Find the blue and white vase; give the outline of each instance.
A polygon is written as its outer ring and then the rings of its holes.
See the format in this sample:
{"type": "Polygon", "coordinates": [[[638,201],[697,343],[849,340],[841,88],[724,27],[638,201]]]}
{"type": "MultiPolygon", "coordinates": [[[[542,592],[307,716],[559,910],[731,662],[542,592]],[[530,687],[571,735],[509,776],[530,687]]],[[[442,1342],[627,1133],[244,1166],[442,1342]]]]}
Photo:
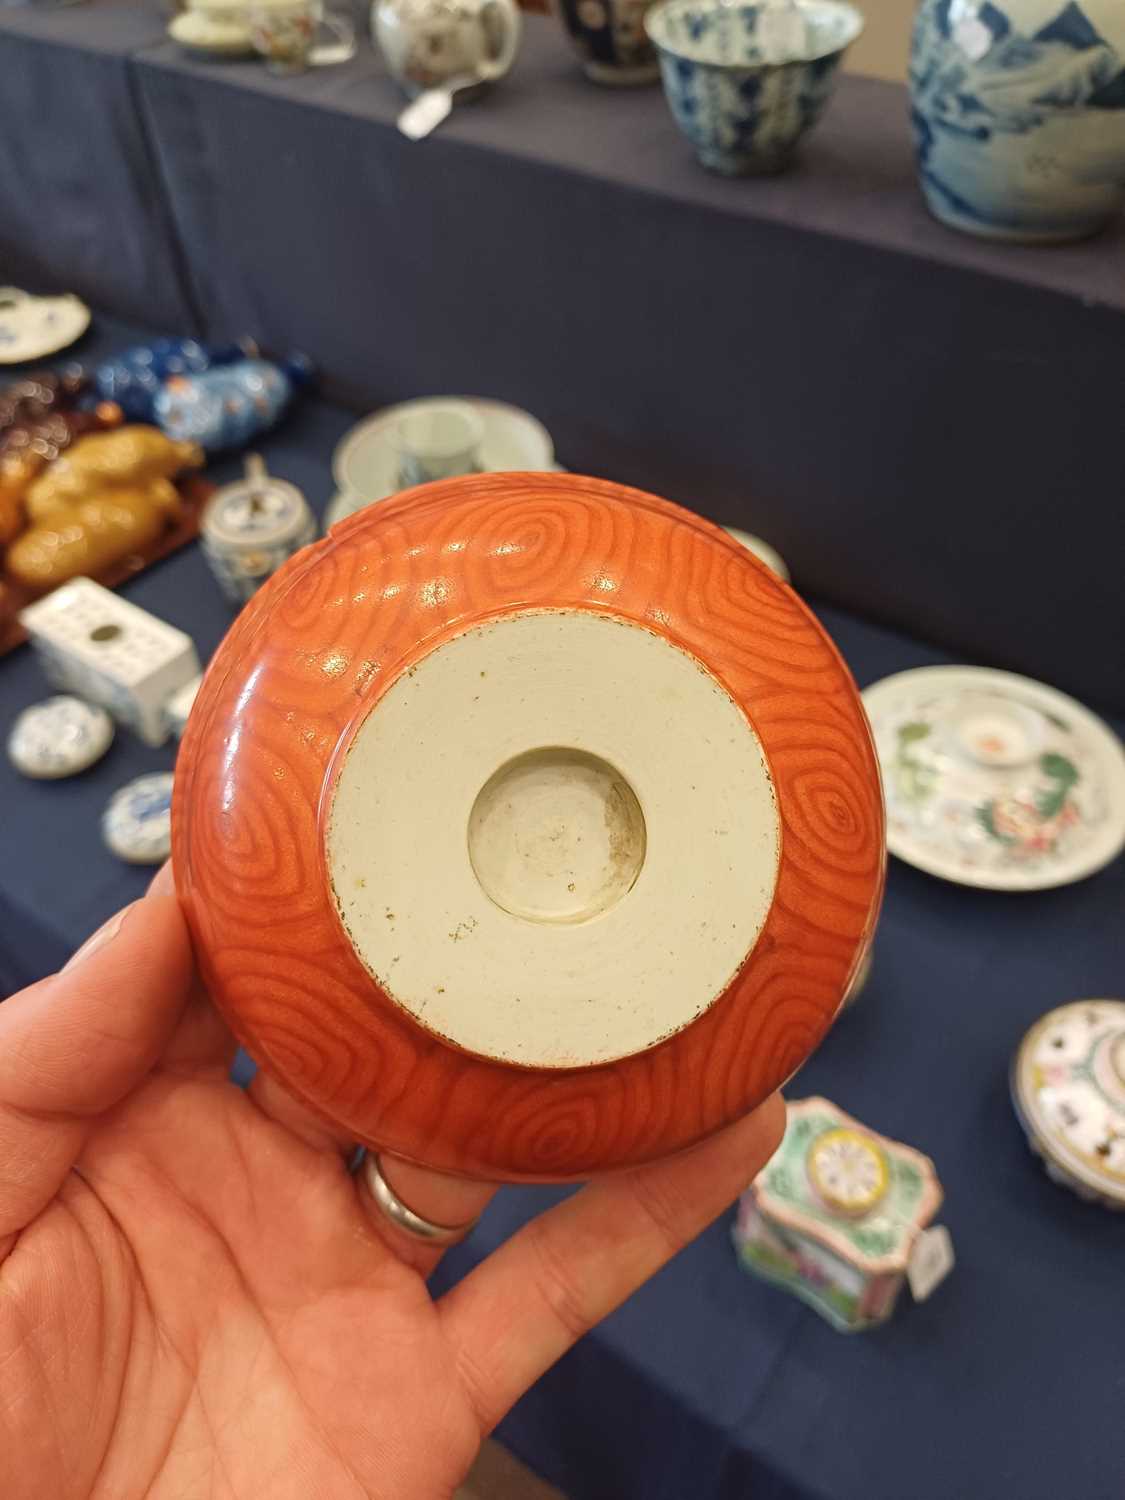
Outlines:
{"type": "Polygon", "coordinates": [[[210,453],[243,447],[279,423],[291,401],[296,387],[308,381],[310,369],[307,360],[295,355],[282,366],[257,357],[170,378],[162,385],[152,404],[157,425],[169,436],[198,443],[210,453]]]}
{"type": "Polygon", "coordinates": [[[915,23],[910,72],[913,119],[921,183],[930,210],[942,221],[972,234],[1003,240],[1043,243],[1081,238],[1102,228],[1125,205],[1125,0],[922,0],[915,23]]]}
{"type": "Polygon", "coordinates": [[[213,367],[243,359],[256,353],[256,347],[250,339],[229,346],[211,347],[192,339],[164,337],[131,347],[100,363],[93,371],[94,385],[100,400],[117,402],[129,422],[152,423],[154,419],[154,402],[165,381],[175,377],[199,374],[213,367]]]}

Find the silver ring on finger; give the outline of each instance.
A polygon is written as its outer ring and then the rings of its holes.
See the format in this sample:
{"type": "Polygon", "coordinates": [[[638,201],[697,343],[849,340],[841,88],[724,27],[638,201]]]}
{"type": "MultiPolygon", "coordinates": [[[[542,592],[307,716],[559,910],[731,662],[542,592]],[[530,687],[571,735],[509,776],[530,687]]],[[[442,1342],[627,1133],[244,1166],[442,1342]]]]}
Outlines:
{"type": "Polygon", "coordinates": [[[398,1197],[384,1176],[378,1154],[370,1150],[366,1153],[361,1169],[364,1180],[374,1201],[384,1218],[398,1229],[420,1242],[432,1247],[448,1247],[465,1239],[479,1223],[479,1215],[464,1224],[451,1226],[434,1223],[415,1212],[398,1197]]]}

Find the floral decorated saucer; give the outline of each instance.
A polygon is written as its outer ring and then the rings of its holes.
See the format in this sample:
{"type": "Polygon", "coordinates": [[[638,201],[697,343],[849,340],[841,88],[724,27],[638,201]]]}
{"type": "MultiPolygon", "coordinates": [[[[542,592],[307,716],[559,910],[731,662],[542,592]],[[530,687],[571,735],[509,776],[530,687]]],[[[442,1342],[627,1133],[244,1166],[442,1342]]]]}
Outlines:
{"type": "Polygon", "coordinates": [[[1119,1210],[1125,1209],[1125,1000],[1098,999],[1073,1002],[1044,1014],[1024,1036],[1013,1063],[1011,1083],[1014,1107],[1034,1152],[1043,1157],[1049,1176],[1080,1195],[1119,1210]]]}
{"type": "Polygon", "coordinates": [[[75,296],[37,297],[16,288],[4,287],[0,289],[0,364],[13,364],[42,359],[64,349],[81,337],[88,327],[91,317],[89,308],[75,296]]]}
{"type": "Polygon", "coordinates": [[[973,667],[928,667],[898,674],[871,685],[862,695],[872,726],[882,768],[887,807],[887,843],[889,851],[926,872],[972,887],[1006,890],[1034,890],[1070,883],[1092,874],[1115,858],[1125,845],[1125,752],[1113,732],[1089,710],[1056,690],[1015,674],[973,667]]]}

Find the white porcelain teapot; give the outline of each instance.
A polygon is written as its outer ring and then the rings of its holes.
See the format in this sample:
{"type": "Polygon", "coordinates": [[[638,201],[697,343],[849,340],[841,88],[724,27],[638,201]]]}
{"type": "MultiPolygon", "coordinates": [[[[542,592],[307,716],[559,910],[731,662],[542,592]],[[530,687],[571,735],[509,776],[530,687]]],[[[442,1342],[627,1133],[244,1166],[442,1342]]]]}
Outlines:
{"type": "Polygon", "coordinates": [[[409,95],[440,87],[455,79],[476,77],[482,86],[507,74],[516,56],[521,32],[521,17],[514,0],[373,0],[371,15],[372,34],[393,75],[409,95]]]}

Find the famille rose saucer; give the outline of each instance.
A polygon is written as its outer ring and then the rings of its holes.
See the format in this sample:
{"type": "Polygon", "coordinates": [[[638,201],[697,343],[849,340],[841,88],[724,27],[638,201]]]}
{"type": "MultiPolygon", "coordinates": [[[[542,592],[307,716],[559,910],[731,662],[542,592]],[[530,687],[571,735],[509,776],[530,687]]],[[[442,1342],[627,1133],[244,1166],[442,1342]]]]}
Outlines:
{"type": "Polygon", "coordinates": [[[1049,1176],[1081,1196],[1119,1210],[1125,1209],[1125,1000],[1097,999],[1073,1002],[1046,1013],[1027,1032],[1013,1061],[1011,1085],[1016,1113],[1034,1151],[1043,1158],[1049,1176]]]}
{"type": "Polygon", "coordinates": [[[891,853],[933,875],[978,888],[1024,891],[1063,885],[1087,877],[1113,860],[1125,845],[1125,752],[1115,734],[1088,709],[1056,690],[1015,674],[973,667],[929,667],[896,674],[868,687],[862,696],[872,725],[882,769],[887,809],[887,846],[891,853]]]}
{"type": "Polygon", "coordinates": [[[0,364],[14,364],[42,359],[66,348],[79,339],[89,326],[91,315],[89,308],[75,296],[39,297],[11,287],[0,288],[0,364]]]}

